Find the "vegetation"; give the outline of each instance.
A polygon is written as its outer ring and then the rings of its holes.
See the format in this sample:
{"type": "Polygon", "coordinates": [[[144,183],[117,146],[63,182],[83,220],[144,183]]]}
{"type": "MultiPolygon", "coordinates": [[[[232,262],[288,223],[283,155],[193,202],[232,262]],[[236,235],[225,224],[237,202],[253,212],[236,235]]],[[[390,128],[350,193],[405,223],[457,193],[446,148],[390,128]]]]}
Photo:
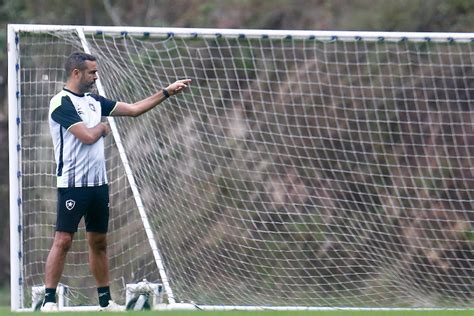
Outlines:
{"type": "MultiPolygon", "coordinates": [[[[4,26],[8,23],[77,24],[153,26],[202,27],[234,28],[303,29],[385,30],[390,31],[450,31],[465,32],[473,30],[474,12],[474,3],[469,0],[456,0],[450,1],[436,0],[426,1],[420,0],[380,1],[363,0],[349,1],[337,0],[333,1],[323,0],[309,2],[304,0],[231,0],[227,1],[173,0],[153,1],[149,0],[125,1],[99,0],[72,1],[66,5],[64,1],[56,0],[29,1],[25,0],[5,0],[0,5],[0,19],[4,26]]],[[[2,144],[7,144],[6,59],[5,29],[0,35],[0,46],[0,92],[0,139],[2,144]]],[[[0,203],[8,206],[8,185],[7,150],[0,153],[0,160],[2,167],[0,171],[0,203]]],[[[8,221],[4,220],[0,228],[0,251],[8,254],[8,221]]],[[[0,284],[7,284],[9,275],[8,256],[1,256],[0,261],[0,284]]],[[[355,189],[363,196],[372,189],[367,185],[355,189]]],[[[389,137],[390,133],[396,126],[388,126],[379,135],[389,137]]],[[[383,182],[388,178],[382,169],[376,180],[383,182]]],[[[448,172],[441,164],[434,172],[441,174],[448,172]]],[[[427,190],[438,185],[437,183],[423,183],[427,190]]],[[[446,254],[454,259],[458,255],[466,255],[462,248],[458,254],[446,254]]],[[[3,218],[8,218],[8,208],[1,208],[3,218]]],[[[361,219],[354,219],[354,226],[360,225],[361,219]]],[[[407,161],[396,161],[409,166],[413,162],[407,161]]],[[[473,187],[462,187],[460,191],[465,192],[473,187]]],[[[469,168],[467,164],[458,169],[469,168]]],[[[445,194],[454,194],[451,189],[445,194]]],[[[372,148],[373,153],[381,149],[372,148]]],[[[361,179],[367,183],[372,179],[361,179]]],[[[340,138],[341,147],[345,142],[340,138]]],[[[221,196],[226,199],[225,191],[221,196]]],[[[414,192],[403,192],[408,195],[414,192]]],[[[375,247],[381,245],[365,245],[375,247]]]]}

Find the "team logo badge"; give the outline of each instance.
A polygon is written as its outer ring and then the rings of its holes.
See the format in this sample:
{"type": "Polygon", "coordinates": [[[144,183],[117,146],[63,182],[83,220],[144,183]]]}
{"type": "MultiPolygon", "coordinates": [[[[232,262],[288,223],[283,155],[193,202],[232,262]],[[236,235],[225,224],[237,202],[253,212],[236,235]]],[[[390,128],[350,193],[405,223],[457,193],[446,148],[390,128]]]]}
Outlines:
{"type": "Polygon", "coordinates": [[[94,104],[90,103],[89,102],[89,106],[91,110],[95,112],[95,108],[94,104]]]}
{"type": "Polygon", "coordinates": [[[73,209],[75,205],[75,201],[70,199],[66,201],[65,204],[65,205],[68,210],[72,210],[73,209]]]}

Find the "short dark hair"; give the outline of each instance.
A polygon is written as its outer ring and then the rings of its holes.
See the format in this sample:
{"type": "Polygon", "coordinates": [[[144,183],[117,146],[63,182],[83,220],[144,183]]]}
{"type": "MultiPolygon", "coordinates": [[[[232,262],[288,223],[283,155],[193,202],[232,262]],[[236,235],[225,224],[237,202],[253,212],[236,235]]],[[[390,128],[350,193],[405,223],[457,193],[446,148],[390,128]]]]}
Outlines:
{"type": "Polygon", "coordinates": [[[82,52],[75,52],[68,56],[66,60],[65,67],[66,75],[69,76],[74,69],[78,69],[81,70],[85,69],[85,62],[88,61],[96,61],[96,57],[90,54],[89,54],[82,52]]]}

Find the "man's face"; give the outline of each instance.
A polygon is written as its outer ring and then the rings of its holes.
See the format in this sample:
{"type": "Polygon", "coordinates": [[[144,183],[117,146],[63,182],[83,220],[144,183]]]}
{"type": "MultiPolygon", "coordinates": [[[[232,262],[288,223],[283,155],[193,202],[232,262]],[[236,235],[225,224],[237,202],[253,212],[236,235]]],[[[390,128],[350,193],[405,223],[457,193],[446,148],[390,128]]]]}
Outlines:
{"type": "Polygon", "coordinates": [[[91,91],[97,79],[97,65],[96,61],[85,61],[85,68],[81,71],[79,71],[78,82],[78,89],[83,93],[91,91]]]}

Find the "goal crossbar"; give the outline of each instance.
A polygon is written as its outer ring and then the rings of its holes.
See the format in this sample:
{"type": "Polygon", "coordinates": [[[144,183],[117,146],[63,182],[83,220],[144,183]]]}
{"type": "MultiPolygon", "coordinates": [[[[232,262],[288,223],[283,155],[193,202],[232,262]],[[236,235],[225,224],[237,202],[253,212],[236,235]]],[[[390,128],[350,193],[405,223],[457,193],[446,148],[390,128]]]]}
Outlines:
{"type": "Polygon", "coordinates": [[[410,39],[412,41],[439,41],[443,42],[452,41],[472,42],[474,39],[474,33],[464,32],[453,33],[451,32],[391,32],[367,31],[354,31],[288,30],[252,29],[230,29],[208,28],[184,28],[162,27],[141,27],[99,26],[48,25],[14,24],[10,24],[9,27],[14,32],[28,32],[37,33],[47,31],[75,31],[80,29],[83,33],[90,34],[100,33],[140,35],[146,34],[152,36],[169,36],[190,37],[203,36],[210,37],[223,36],[236,37],[243,36],[251,38],[260,38],[264,37],[285,38],[289,36],[293,38],[329,40],[343,40],[352,41],[357,40],[380,41],[384,40],[393,41],[397,41],[410,39]]]}

